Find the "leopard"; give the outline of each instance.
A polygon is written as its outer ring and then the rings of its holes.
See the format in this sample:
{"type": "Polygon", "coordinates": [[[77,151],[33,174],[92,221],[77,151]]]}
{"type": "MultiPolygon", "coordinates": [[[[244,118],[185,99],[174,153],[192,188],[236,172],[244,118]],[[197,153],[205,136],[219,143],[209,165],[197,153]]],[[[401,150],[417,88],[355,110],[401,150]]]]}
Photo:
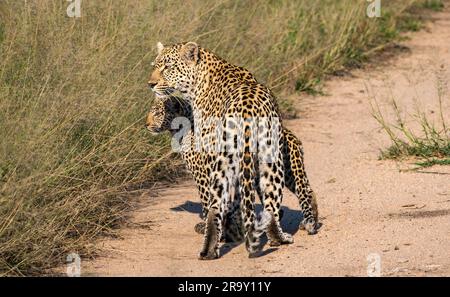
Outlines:
{"type": "Polygon", "coordinates": [[[157,43],[157,55],[153,63],[153,68],[147,84],[156,95],[170,95],[176,91],[189,101],[194,111],[196,140],[196,150],[205,155],[207,161],[205,171],[207,177],[205,181],[209,194],[203,245],[199,255],[199,260],[211,260],[219,257],[219,243],[222,233],[222,222],[225,214],[233,203],[232,199],[238,196],[245,241],[245,246],[250,257],[261,250],[260,237],[255,236],[256,219],[255,202],[256,191],[254,183],[258,182],[261,189],[264,211],[270,214],[270,223],[265,230],[269,241],[284,244],[294,243],[292,235],[282,231],[279,219],[284,181],[283,139],[280,132],[281,119],[276,100],[270,89],[261,83],[244,81],[235,74],[233,65],[207,49],[199,46],[196,42],[184,42],[167,46],[157,43]],[[265,129],[260,131],[261,122],[265,129]]]}
{"type": "MultiPolygon", "coordinates": [[[[205,160],[201,158],[202,155],[195,152],[189,144],[194,143],[194,134],[191,128],[194,126],[192,109],[189,103],[180,96],[173,95],[171,96],[161,96],[155,99],[146,119],[146,127],[152,134],[156,135],[166,131],[170,132],[176,143],[181,143],[184,148],[179,150],[182,159],[193,177],[199,192],[203,215],[208,204],[208,189],[202,186],[202,181],[204,178],[203,168],[208,166],[204,164],[205,160]],[[180,130],[180,124],[188,128],[184,130],[180,130]],[[183,122],[180,120],[187,120],[183,122]]],[[[318,207],[316,195],[312,190],[308,180],[304,166],[304,156],[303,145],[293,132],[282,126],[282,132],[284,139],[283,153],[285,174],[285,185],[298,199],[301,210],[303,214],[303,220],[299,226],[304,229],[311,235],[317,233],[318,221],[318,207]]],[[[236,209],[226,216],[223,241],[230,242],[237,242],[241,240],[243,235],[240,228],[239,221],[239,217],[236,209]]],[[[194,230],[198,233],[203,234],[205,224],[203,222],[196,224],[194,230]]],[[[237,69],[238,73],[242,73],[242,79],[249,79],[251,74],[245,69],[237,69]]],[[[257,186],[257,192],[261,200],[261,192],[257,186]]],[[[282,217],[282,210],[280,210],[280,220],[282,217]]]]}

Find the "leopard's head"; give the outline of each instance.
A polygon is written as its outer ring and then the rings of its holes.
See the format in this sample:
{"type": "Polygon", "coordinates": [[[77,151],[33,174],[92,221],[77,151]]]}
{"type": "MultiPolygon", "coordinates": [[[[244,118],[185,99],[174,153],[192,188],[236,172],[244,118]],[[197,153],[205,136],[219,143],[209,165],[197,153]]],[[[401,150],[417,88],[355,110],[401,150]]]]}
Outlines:
{"type": "Polygon", "coordinates": [[[146,128],[153,134],[157,134],[166,131],[170,130],[171,123],[175,115],[174,107],[171,100],[166,97],[157,97],[154,102],[147,116],[146,123],[146,128]]]}
{"type": "Polygon", "coordinates": [[[147,116],[146,124],[146,128],[153,134],[163,133],[161,132],[169,131],[173,134],[177,129],[172,129],[172,123],[175,118],[181,117],[186,118],[186,121],[190,121],[192,117],[192,111],[188,102],[182,98],[178,96],[173,95],[171,96],[157,96],[154,101],[152,107],[147,116]]]}
{"type": "Polygon", "coordinates": [[[154,91],[157,96],[164,95],[171,95],[176,89],[182,93],[187,94],[193,91],[197,77],[197,67],[200,57],[199,53],[200,49],[198,45],[194,42],[186,42],[188,43],[177,44],[165,47],[160,43],[157,44],[157,56],[153,63],[153,70],[148,81],[149,87],[154,91]]]}

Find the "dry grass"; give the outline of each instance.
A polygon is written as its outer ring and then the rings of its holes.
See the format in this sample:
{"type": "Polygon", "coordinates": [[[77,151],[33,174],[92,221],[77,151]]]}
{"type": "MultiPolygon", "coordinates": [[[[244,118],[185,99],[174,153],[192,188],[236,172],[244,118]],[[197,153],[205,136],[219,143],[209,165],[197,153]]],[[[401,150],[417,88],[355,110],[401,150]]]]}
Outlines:
{"type": "Polygon", "coordinates": [[[414,169],[436,165],[450,165],[450,127],[448,111],[447,109],[449,101],[446,83],[446,78],[441,75],[437,74],[437,101],[435,105],[438,109],[436,113],[432,118],[424,111],[421,103],[433,100],[433,98],[424,98],[420,101],[414,97],[413,113],[407,112],[407,106],[399,106],[395,98],[391,96],[389,113],[394,114],[395,121],[388,121],[385,115],[382,111],[376,99],[372,97],[372,115],[378,122],[383,130],[389,137],[391,144],[387,149],[382,151],[380,157],[386,159],[399,159],[412,156],[416,159],[415,164],[418,165],[414,169]]]}
{"type": "Polygon", "coordinates": [[[144,183],[174,176],[178,164],[170,160],[168,137],[150,137],[143,128],[145,112],[153,99],[145,84],[154,54],[154,45],[158,40],[167,43],[194,40],[236,64],[247,67],[276,91],[306,90],[314,92],[324,75],[350,65],[359,65],[373,49],[390,41],[398,35],[398,17],[413,1],[390,1],[382,6],[384,17],[372,20],[365,16],[366,2],[349,0],[295,1],[228,1],[196,0],[180,8],[181,1],[113,1],[82,1],[82,18],[70,19],[65,14],[68,2],[48,0],[36,1],[0,0],[0,273],[15,275],[42,273],[45,269],[63,262],[68,252],[74,251],[89,256],[93,238],[111,230],[123,217],[126,211],[130,187],[139,188],[144,183]]]}

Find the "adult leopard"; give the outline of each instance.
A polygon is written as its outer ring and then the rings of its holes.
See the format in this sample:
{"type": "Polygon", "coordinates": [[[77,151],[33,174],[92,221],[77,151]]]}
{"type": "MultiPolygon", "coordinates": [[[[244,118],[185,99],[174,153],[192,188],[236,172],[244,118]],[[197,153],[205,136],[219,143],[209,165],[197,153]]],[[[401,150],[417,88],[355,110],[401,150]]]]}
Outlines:
{"type": "Polygon", "coordinates": [[[264,203],[264,209],[272,215],[270,226],[266,230],[269,240],[281,244],[293,242],[292,236],[282,231],[279,221],[279,215],[284,184],[282,147],[283,141],[279,130],[281,121],[274,97],[268,88],[256,82],[243,81],[234,73],[235,66],[229,63],[193,42],[188,42],[165,47],[159,43],[157,56],[154,62],[154,69],[147,83],[157,95],[169,95],[178,89],[190,103],[194,111],[195,121],[198,125],[197,149],[206,155],[208,167],[204,170],[209,177],[208,184],[210,198],[208,208],[204,244],[199,256],[200,259],[213,259],[218,257],[218,244],[221,236],[223,216],[230,204],[230,198],[237,196],[241,198],[240,206],[245,234],[246,248],[251,256],[260,249],[259,238],[254,235],[255,227],[255,194],[254,183],[258,181],[256,171],[260,172],[259,184],[264,203]],[[261,121],[265,129],[261,133],[259,128],[261,121]],[[237,189],[240,195],[233,195],[237,189]]]}

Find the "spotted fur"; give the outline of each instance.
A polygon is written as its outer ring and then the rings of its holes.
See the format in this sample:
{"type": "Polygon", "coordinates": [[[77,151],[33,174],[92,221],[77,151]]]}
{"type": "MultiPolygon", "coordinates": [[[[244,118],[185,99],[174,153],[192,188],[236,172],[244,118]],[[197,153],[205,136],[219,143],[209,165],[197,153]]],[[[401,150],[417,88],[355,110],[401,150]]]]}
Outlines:
{"type": "Polygon", "coordinates": [[[206,185],[209,193],[204,244],[199,259],[213,259],[218,257],[218,243],[222,233],[222,222],[229,207],[234,204],[233,198],[238,197],[245,234],[245,241],[248,252],[251,256],[261,248],[259,237],[255,235],[255,183],[258,183],[263,199],[264,208],[272,217],[270,224],[266,231],[269,240],[280,244],[293,242],[292,236],[282,231],[279,221],[280,208],[284,183],[283,139],[279,130],[281,121],[274,97],[268,88],[256,82],[242,80],[235,72],[236,67],[209,51],[191,42],[165,47],[158,45],[158,54],[154,63],[154,68],[148,83],[157,96],[171,95],[175,91],[181,92],[184,98],[189,101],[193,109],[196,126],[200,121],[196,148],[200,149],[207,161],[207,167],[203,169],[207,177],[206,185]],[[269,147],[263,147],[258,144],[255,151],[253,136],[258,133],[257,124],[263,118],[267,120],[266,132],[262,136],[267,137],[269,147]],[[230,145],[238,150],[222,150],[212,149],[220,145],[222,140],[231,139],[235,141],[230,145]],[[267,154],[266,148],[271,152],[270,162],[260,162],[267,154]]]}
{"type": "MultiPolygon", "coordinates": [[[[148,114],[146,125],[148,130],[153,133],[158,133],[170,131],[175,137],[179,128],[174,119],[178,118],[187,120],[187,129],[180,136],[179,142],[186,148],[181,151],[181,156],[193,176],[199,190],[203,210],[207,207],[209,197],[207,188],[202,186],[204,178],[201,171],[206,167],[205,160],[200,157],[203,155],[196,152],[188,145],[195,142],[194,135],[192,128],[194,125],[192,111],[190,104],[180,96],[165,96],[157,98],[148,114]]],[[[310,186],[304,167],[304,160],[302,144],[300,140],[289,130],[283,127],[284,149],[283,154],[285,175],[285,184],[291,192],[297,196],[303,215],[303,219],[302,226],[311,234],[316,233],[318,214],[316,198],[310,186]]],[[[224,239],[228,241],[238,241],[242,239],[242,234],[238,223],[239,219],[236,215],[237,209],[226,215],[224,233],[225,231],[224,239]]],[[[195,226],[196,233],[204,233],[204,224],[200,223],[195,226]]],[[[247,70],[238,70],[243,72],[247,75],[247,70]]]]}

